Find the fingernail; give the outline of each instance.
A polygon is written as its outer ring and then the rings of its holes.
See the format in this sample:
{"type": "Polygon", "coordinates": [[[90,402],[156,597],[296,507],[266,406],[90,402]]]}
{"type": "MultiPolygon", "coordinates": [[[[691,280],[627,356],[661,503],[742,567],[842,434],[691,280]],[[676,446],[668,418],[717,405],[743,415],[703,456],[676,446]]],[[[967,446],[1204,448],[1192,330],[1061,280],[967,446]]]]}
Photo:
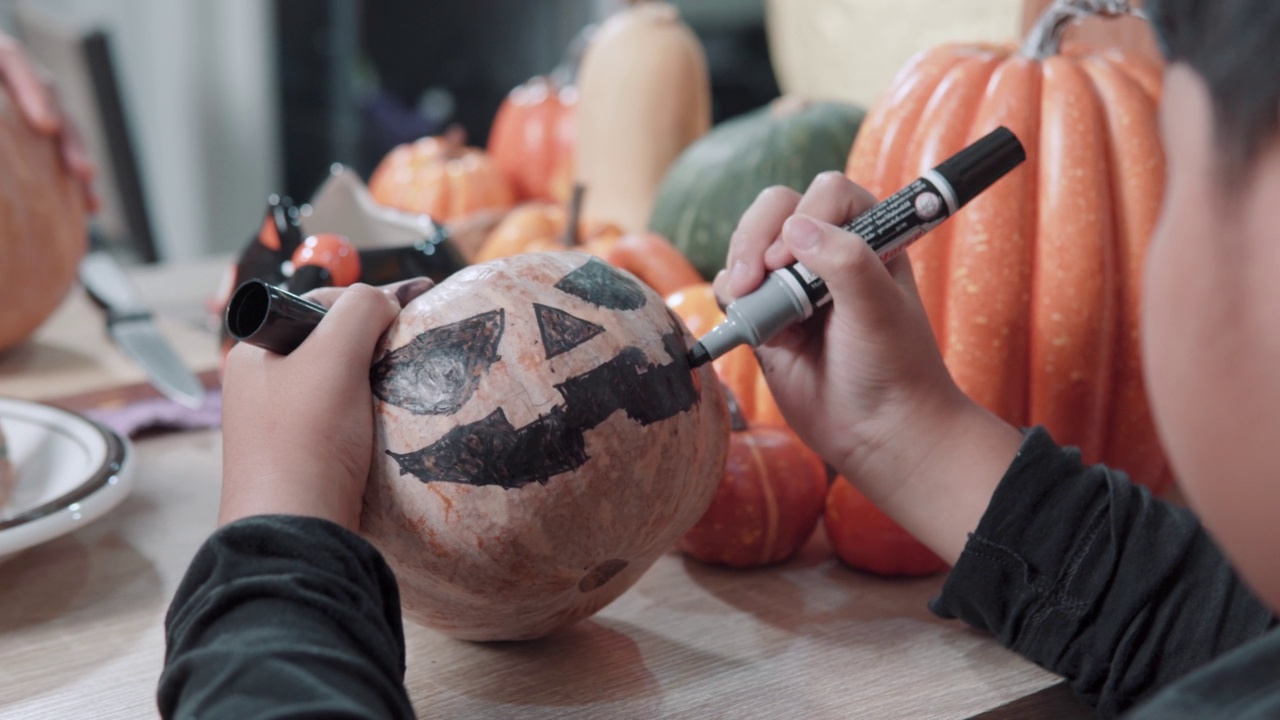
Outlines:
{"type": "Polygon", "coordinates": [[[802,250],[810,250],[815,248],[818,244],[821,232],[817,225],[807,218],[797,216],[793,216],[785,222],[784,231],[786,239],[792,248],[802,250]]]}
{"type": "Polygon", "coordinates": [[[730,284],[733,286],[739,286],[748,281],[750,273],[749,267],[745,261],[736,260],[730,270],[730,284]]]}
{"type": "Polygon", "coordinates": [[[397,287],[395,291],[395,296],[397,301],[402,308],[418,297],[430,290],[434,285],[434,281],[428,278],[423,277],[406,281],[397,287]]]}

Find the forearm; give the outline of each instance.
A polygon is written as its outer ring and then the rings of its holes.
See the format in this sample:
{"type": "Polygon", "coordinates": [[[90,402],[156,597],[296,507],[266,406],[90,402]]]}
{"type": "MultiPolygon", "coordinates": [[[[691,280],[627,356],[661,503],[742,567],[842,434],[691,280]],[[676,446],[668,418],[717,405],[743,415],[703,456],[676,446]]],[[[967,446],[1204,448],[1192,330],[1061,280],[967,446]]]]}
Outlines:
{"type": "Polygon", "coordinates": [[[404,651],[397,591],[393,576],[369,543],[329,522],[299,517],[260,516],[233,523],[215,533],[199,551],[179,589],[166,620],[167,654],[157,698],[162,716],[248,719],[260,716],[380,718],[414,716],[403,687],[404,651]]]}
{"type": "Polygon", "coordinates": [[[958,393],[915,406],[904,421],[895,424],[895,431],[867,444],[864,452],[852,453],[838,469],[870,499],[945,561],[954,564],[987,508],[994,491],[1017,452],[1023,438],[1021,432],[958,393]]]}

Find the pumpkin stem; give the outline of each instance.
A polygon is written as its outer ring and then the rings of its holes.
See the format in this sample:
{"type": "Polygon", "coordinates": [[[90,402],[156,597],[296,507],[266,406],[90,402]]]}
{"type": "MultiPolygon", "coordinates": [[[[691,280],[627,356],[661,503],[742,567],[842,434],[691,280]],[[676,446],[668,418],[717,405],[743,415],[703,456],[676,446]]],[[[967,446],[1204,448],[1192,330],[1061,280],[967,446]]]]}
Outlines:
{"type": "Polygon", "coordinates": [[[736,432],[746,431],[749,426],[736,395],[727,384],[721,382],[721,387],[726,399],[729,412],[731,431],[736,432]]]}
{"type": "Polygon", "coordinates": [[[1021,53],[1028,58],[1043,60],[1058,54],[1067,28],[1078,20],[1089,16],[1116,17],[1131,15],[1144,19],[1148,18],[1143,10],[1135,6],[1128,0],[1055,0],[1045,10],[1030,31],[1021,48],[1021,53]]]}
{"type": "Polygon", "coordinates": [[[570,41],[562,58],[558,65],[549,73],[548,77],[556,90],[568,88],[575,85],[580,65],[586,49],[597,28],[597,24],[588,24],[576,33],[570,41]]]}
{"type": "Polygon", "coordinates": [[[581,183],[574,183],[572,194],[568,205],[565,229],[561,239],[562,245],[568,248],[576,247],[579,243],[579,229],[585,186],[581,183]]]}

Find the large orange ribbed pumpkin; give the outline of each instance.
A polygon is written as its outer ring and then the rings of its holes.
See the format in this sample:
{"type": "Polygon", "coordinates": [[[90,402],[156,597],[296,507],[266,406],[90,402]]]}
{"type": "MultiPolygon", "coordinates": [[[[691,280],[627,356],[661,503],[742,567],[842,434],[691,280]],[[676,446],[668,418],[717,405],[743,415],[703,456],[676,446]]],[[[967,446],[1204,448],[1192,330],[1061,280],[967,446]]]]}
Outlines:
{"type": "Polygon", "coordinates": [[[31,128],[0,86],[0,309],[0,352],[25,341],[60,304],[75,278],[79,262],[86,250],[86,221],[83,195],[76,180],[64,168],[56,141],[31,128]]]}
{"type": "Polygon", "coordinates": [[[1143,386],[1138,335],[1139,287],[1144,254],[1161,205],[1165,165],[1156,122],[1161,73],[1151,61],[1116,50],[1060,49],[1062,5],[1052,7],[1022,47],[947,45],[919,54],[900,73],[865,121],[848,162],[847,174],[879,196],[888,195],[966,144],[1002,124],[1013,130],[1029,152],[1027,162],[910,250],[920,290],[947,364],[963,391],[1016,426],[1045,424],[1059,442],[1081,447],[1086,461],[1102,461],[1130,473],[1134,480],[1160,491],[1169,484],[1168,468],[1155,434],[1143,386]]]}
{"type": "Polygon", "coordinates": [[[693,338],[657,294],[629,274],[585,253],[562,251],[518,255],[460,270],[406,307],[389,330],[371,374],[376,401],[377,455],[367,488],[361,528],[381,550],[397,574],[407,616],[455,637],[479,640],[513,640],[540,637],[598,611],[628,588],[703,515],[715,494],[725,462],[729,432],[727,406],[712,367],[691,370],[686,351],[693,338]]]}

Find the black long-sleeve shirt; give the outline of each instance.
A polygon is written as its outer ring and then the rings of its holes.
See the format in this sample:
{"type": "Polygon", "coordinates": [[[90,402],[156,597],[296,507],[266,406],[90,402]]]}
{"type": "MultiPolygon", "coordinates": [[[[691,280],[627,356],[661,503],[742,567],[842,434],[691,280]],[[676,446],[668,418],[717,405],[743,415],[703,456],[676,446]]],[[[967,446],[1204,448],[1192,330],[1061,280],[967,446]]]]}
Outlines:
{"type": "Polygon", "coordinates": [[[415,717],[403,683],[405,652],[398,589],[393,575],[376,549],[365,540],[335,524],[314,518],[260,515],[232,523],[215,532],[199,550],[178,589],[166,619],[167,653],[158,693],[159,710],[164,718],[257,720],[261,718],[368,719],[415,717]]]}
{"type": "MultiPolygon", "coordinates": [[[[1265,634],[1276,622],[1274,616],[1240,581],[1228,562],[1188,510],[1154,499],[1146,490],[1102,466],[1083,466],[1077,451],[1057,447],[1043,428],[1030,431],[932,608],[942,617],[957,618],[995,634],[1004,645],[1068,679],[1078,695],[1097,707],[1101,716],[1112,717],[1212,659],[1265,634]]],[[[1139,717],[1169,717],[1144,710],[1139,717]]],[[[1280,637],[1268,637],[1267,642],[1280,643],[1280,637]]]]}
{"type": "MultiPolygon", "coordinates": [[[[1273,614],[1252,595],[1188,511],[1157,500],[1116,472],[1082,465],[1076,452],[1058,448],[1042,429],[1029,434],[931,609],[943,617],[958,618],[996,635],[1002,643],[1069,680],[1077,693],[1110,717],[1149,697],[1131,720],[1222,717],[1238,720],[1280,716],[1280,634],[1273,614]]],[[[238,521],[216,532],[200,550],[178,591],[167,618],[168,652],[159,690],[160,710],[165,718],[334,718],[413,717],[403,685],[404,645],[395,579],[375,549],[362,539],[333,524],[314,519],[267,516],[238,521]]]]}

